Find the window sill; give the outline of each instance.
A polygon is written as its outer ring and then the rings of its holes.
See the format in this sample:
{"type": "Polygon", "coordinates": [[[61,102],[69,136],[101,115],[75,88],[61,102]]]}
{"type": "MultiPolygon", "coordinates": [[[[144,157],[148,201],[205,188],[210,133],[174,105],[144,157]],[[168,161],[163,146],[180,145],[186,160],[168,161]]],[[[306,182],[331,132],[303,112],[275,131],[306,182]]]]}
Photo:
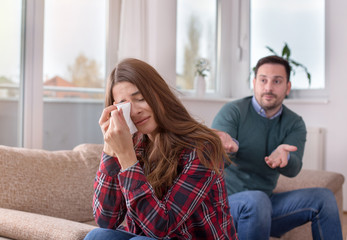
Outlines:
{"type": "Polygon", "coordinates": [[[292,98],[288,98],[284,100],[284,104],[327,104],[329,103],[329,99],[327,98],[313,98],[315,99],[307,98],[296,98],[290,99],[292,98]]]}
{"type": "Polygon", "coordinates": [[[235,98],[224,98],[208,97],[203,97],[187,96],[180,96],[179,99],[183,101],[190,101],[207,102],[229,102],[237,99],[235,98]]]}
{"type": "MultiPolygon", "coordinates": [[[[208,102],[225,103],[237,100],[237,98],[226,98],[206,97],[201,97],[185,96],[181,96],[178,98],[182,101],[187,102],[208,102]]],[[[288,98],[284,100],[284,104],[327,104],[329,103],[329,99],[325,98],[306,98],[299,99],[297,98],[295,99],[288,98]]]]}

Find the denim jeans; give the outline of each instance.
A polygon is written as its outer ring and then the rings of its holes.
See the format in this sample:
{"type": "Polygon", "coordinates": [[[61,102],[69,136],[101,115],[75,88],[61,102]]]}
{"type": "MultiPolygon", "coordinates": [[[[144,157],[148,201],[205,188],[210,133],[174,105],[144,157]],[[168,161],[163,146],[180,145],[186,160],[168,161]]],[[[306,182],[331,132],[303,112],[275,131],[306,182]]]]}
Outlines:
{"type": "Polygon", "coordinates": [[[314,240],[342,240],[342,232],[338,209],[334,195],[329,189],[321,188],[310,188],[274,194],[270,197],[263,192],[259,191],[246,191],[233,194],[228,197],[231,213],[234,219],[234,223],[238,234],[239,240],[268,240],[270,236],[279,237],[290,230],[308,222],[312,222],[312,235],[314,240]]]}
{"type": "Polygon", "coordinates": [[[95,228],[87,234],[84,240],[132,240],[153,240],[153,238],[151,238],[143,236],[138,236],[134,234],[121,230],[117,230],[101,228],[95,228]]]}

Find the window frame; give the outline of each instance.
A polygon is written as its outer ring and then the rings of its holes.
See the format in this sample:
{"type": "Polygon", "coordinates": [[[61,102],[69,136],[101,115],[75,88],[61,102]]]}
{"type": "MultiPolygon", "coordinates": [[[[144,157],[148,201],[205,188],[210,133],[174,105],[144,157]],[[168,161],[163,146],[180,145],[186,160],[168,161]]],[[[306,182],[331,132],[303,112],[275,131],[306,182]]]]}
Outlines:
{"type": "Polygon", "coordinates": [[[23,38],[22,58],[21,81],[20,107],[20,111],[22,114],[20,130],[21,136],[18,137],[21,141],[21,146],[29,148],[42,148],[43,128],[43,102],[42,98],[43,90],[42,82],[43,76],[43,46],[44,0],[33,1],[25,0],[23,2],[24,13],[23,20],[24,18],[23,26],[24,30],[22,40],[23,38]]]}
{"type": "MultiPolygon", "coordinates": [[[[252,94],[248,85],[249,74],[248,76],[249,62],[249,27],[247,27],[249,24],[248,14],[242,14],[241,10],[249,8],[249,1],[241,1],[219,0],[217,2],[217,55],[216,60],[217,64],[216,75],[216,89],[214,93],[205,93],[204,98],[209,99],[236,98],[252,94]],[[239,81],[239,79],[244,79],[244,81],[239,81]]],[[[179,90],[183,95],[184,97],[195,98],[194,90],[179,90]]]]}
{"type": "MultiPolygon", "coordinates": [[[[216,90],[216,94],[206,94],[205,99],[211,98],[220,99],[224,98],[233,99],[248,96],[253,94],[253,90],[250,86],[250,76],[251,72],[250,61],[250,0],[239,0],[235,1],[225,0],[218,0],[218,41],[216,90]]],[[[326,80],[326,70],[325,73],[325,89],[291,89],[291,98],[298,99],[323,99],[328,98],[328,94],[329,84],[326,80]]],[[[183,91],[184,96],[190,98],[195,98],[191,95],[183,91]]]]}
{"type": "MultiPolygon", "coordinates": [[[[303,89],[291,89],[290,95],[289,99],[299,99],[297,100],[303,99],[301,100],[310,99],[323,99],[324,102],[326,100],[325,99],[329,98],[328,89],[329,91],[329,83],[325,80],[327,79],[326,64],[325,59],[324,60],[324,69],[325,67],[324,76],[324,88],[320,89],[309,89],[311,88],[303,89]]],[[[250,1],[252,0],[244,0],[242,4],[248,5],[248,11],[244,11],[243,14],[248,16],[244,18],[249,20],[246,26],[245,31],[248,31],[250,38],[250,20],[251,16],[250,11],[251,11],[250,6],[250,1]]],[[[326,47],[327,38],[325,28],[324,30],[324,57],[325,57],[326,47]]],[[[324,9],[325,7],[324,16],[324,22],[326,26],[326,21],[327,7],[326,0],[324,0],[324,9]]],[[[250,43],[249,41],[248,47],[249,55],[251,54],[250,51],[250,43]]],[[[248,61],[249,67],[250,65],[250,57],[248,61]]],[[[251,68],[250,66],[249,69],[251,68]]]]}
{"type": "MultiPolygon", "coordinates": [[[[219,60],[219,56],[218,58],[219,53],[218,42],[220,42],[219,25],[219,14],[220,10],[219,5],[219,0],[216,0],[216,20],[215,24],[216,32],[215,40],[216,44],[215,48],[216,54],[215,53],[213,60],[212,58],[208,58],[209,62],[215,62],[216,69],[215,70],[214,78],[213,83],[214,81],[215,88],[212,90],[207,89],[207,81],[206,84],[206,91],[204,95],[208,97],[213,97],[218,96],[219,92],[218,91],[218,78],[219,60]]],[[[193,83],[193,89],[177,89],[177,90],[185,96],[192,97],[196,96],[196,92],[194,88],[194,82],[193,83]]],[[[175,36],[177,40],[177,25],[176,24],[175,36]]],[[[176,0],[176,9],[178,12],[178,3],[176,0]]],[[[175,72],[176,80],[177,81],[177,73],[175,68],[175,72]]],[[[177,54],[177,43],[176,45],[175,54],[177,54]]],[[[176,23],[177,24],[177,15],[177,13],[175,17],[176,19],[176,23]]],[[[177,83],[175,85],[176,89],[177,88],[177,83]]],[[[176,57],[176,63],[177,61],[177,55],[176,57]]],[[[201,58],[206,58],[206,56],[205,56],[201,58]]],[[[194,76],[194,81],[196,76],[194,76]]]]}
{"type": "MultiPolygon", "coordinates": [[[[233,20],[235,24],[230,26],[233,28],[232,33],[236,36],[234,40],[233,45],[225,52],[230,52],[232,56],[232,69],[240,70],[244,73],[236,74],[237,78],[232,78],[232,84],[239,93],[232,90],[230,94],[227,97],[237,98],[253,94],[253,89],[248,87],[248,92],[245,87],[242,83],[236,83],[240,80],[237,79],[249,79],[249,75],[245,74],[245,73],[250,72],[251,67],[250,66],[250,22],[250,0],[240,0],[232,2],[234,5],[230,7],[225,7],[225,0],[221,0],[223,5],[222,9],[226,9],[229,11],[224,14],[236,15],[233,20]],[[232,11],[232,9],[237,9],[239,12],[232,11]],[[237,15],[240,13],[239,17],[237,15]]],[[[326,79],[326,70],[325,73],[325,89],[292,89],[291,91],[290,98],[297,99],[317,99],[328,98],[328,93],[329,85],[326,79]]],[[[325,33],[324,41],[326,42],[326,35],[325,33]]],[[[222,28],[222,31],[225,31],[225,28],[222,28]]],[[[326,7],[326,0],[325,5],[326,7]]]]}
{"type": "MultiPolygon", "coordinates": [[[[43,59],[44,29],[44,0],[23,0],[23,20],[22,25],[23,31],[22,46],[21,88],[20,110],[19,137],[19,147],[42,149],[43,145],[43,59]]],[[[117,52],[119,28],[119,23],[121,0],[108,0],[107,5],[108,9],[107,13],[106,28],[106,76],[111,70],[117,61],[117,52]]]]}

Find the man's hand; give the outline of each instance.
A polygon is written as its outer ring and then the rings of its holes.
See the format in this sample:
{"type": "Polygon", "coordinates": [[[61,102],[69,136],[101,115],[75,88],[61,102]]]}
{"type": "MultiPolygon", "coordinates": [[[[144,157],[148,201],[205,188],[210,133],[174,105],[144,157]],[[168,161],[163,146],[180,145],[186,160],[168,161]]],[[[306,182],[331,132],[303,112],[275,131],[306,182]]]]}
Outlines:
{"type": "Polygon", "coordinates": [[[225,132],[220,131],[213,129],[215,132],[220,138],[224,148],[227,153],[233,152],[231,153],[233,153],[237,152],[239,147],[229,134],[228,134],[225,132]]]}
{"type": "Polygon", "coordinates": [[[270,168],[276,168],[278,167],[282,168],[288,165],[288,156],[289,152],[292,152],[297,151],[297,147],[292,145],[285,144],[281,144],[283,145],[278,146],[275,151],[272,152],[270,156],[265,157],[265,161],[270,168]]]}

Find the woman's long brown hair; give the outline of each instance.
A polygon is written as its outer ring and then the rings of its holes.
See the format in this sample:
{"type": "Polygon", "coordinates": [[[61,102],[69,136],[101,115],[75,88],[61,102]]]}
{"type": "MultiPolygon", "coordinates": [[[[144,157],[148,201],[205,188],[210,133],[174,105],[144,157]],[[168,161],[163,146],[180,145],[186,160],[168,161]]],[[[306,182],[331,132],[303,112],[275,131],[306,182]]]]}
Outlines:
{"type": "MultiPolygon", "coordinates": [[[[157,71],[150,65],[140,60],[136,59],[128,58],[119,63],[110,74],[107,85],[105,106],[113,105],[114,100],[112,90],[115,84],[119,82],[130,82],[136,86],[153,112],[158,126],[154,139],[150,144],[143,161],[144,171],[157,196],[160,198],[165,194],[179,173],[178,169],[179,159],[182,150],[187,148],[196,149],[199,158],[205,166],[219,173],[224,164],[224,160],[228,158],[223,148],[219,137],[209,128],[193,119],[183,105],[171,90],[167,84],[157,71]]],[[[138,138],[138,133],[133,135],[138,138]]]]}

